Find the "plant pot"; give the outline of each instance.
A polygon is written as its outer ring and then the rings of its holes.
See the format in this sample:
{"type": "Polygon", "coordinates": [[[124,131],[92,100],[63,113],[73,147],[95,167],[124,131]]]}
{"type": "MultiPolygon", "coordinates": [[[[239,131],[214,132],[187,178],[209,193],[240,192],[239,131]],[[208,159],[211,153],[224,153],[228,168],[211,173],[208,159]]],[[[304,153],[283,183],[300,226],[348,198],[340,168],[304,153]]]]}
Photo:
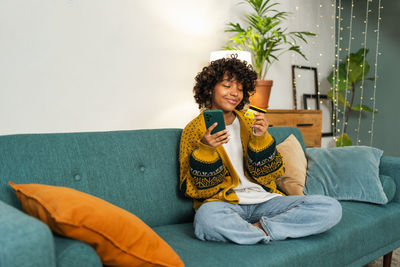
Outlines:
{"type": "Polygon", "coordinates": [[[250,104],[263,109],[267,109],[269,105],[269,99],[273,82],[272,80],[257,80],[256,87],[256,91],[254,95],[250,97],[250,104]]]}

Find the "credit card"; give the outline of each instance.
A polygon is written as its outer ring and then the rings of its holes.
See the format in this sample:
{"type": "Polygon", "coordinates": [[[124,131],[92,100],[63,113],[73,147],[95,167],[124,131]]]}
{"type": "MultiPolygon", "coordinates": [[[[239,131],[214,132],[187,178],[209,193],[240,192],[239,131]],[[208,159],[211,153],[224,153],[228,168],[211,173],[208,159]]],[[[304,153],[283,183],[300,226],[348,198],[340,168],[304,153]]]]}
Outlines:
{"type": "Polygon", "coordinates": [[[245,116],[249,118],[253,118],[255,115],[255,113],[266,113],[266,110],[262,109],[252,105],[250,105],[250,106],[247,111],[246,110],[245,116]]]}

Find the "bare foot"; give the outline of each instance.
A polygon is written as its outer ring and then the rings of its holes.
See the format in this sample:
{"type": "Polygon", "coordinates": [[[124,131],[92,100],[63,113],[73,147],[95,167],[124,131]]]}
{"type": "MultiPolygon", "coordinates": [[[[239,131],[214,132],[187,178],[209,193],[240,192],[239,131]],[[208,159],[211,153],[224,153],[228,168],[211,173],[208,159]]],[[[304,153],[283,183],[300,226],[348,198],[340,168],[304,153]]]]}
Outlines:
{"type": "Polygon", "coordinates": [[[263,230],[263,231],[268,237],[268,234],[264,228],[262,227],[260,222],[255,222],[257,223],[253,223],[252,225],[262,230],[263,230]]]}

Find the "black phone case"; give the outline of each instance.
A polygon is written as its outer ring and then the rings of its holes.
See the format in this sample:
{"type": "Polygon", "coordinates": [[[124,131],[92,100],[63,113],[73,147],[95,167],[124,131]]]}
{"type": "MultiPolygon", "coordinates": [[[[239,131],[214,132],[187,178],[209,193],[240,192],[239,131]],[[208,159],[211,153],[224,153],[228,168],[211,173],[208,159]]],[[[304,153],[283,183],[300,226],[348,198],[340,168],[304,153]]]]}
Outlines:
{"type": "Polygon", "coordinates": [[[216,122],[219,124],[212,130],[211,134],[212,134],[216,133],[225,129],[225,123],[223,115],[222,110],[205,110],[203,114],[205,121],[206,127],[207,129],[213,124],[216,122]]]}

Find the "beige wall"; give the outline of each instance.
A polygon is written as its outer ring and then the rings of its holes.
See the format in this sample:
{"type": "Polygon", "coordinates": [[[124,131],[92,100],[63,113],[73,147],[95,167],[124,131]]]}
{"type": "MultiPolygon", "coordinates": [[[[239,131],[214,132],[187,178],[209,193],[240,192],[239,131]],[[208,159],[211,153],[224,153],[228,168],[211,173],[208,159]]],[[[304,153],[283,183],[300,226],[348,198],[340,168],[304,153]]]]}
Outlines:
{"type": "MultiPolygon", "coordinates": [[[[192,96],[193,78],[207,62],[211,51],[220,49],[228,38],[228,34],[224,32],[225,24],[230,21],[237,21],[244,7],[237,4],[237,0],[168,0],[111,0],[39,0],[35,1],[21,0],[1,0],[0,5],[0,134],[90,131],[102,131],[126,129],[184,127],[186,123],[199,112],[192,96]]],[[[305,30],[319,33],[319,37],[303,48],[310,61],[305,63],[299,56],[286,54],[272,67],[268,78],[275,80],[270,104],[271,108],[292,108],[291,64],[319,65],[320,80],[324,80],[329,72],[334,58],[333,19],[332,1],[316,0],[284,0],[278,8],[293,13],[286,26],[291,30],[305,30]]],[[[328,90],[323,81],[321,91],[328,90]]]]}

